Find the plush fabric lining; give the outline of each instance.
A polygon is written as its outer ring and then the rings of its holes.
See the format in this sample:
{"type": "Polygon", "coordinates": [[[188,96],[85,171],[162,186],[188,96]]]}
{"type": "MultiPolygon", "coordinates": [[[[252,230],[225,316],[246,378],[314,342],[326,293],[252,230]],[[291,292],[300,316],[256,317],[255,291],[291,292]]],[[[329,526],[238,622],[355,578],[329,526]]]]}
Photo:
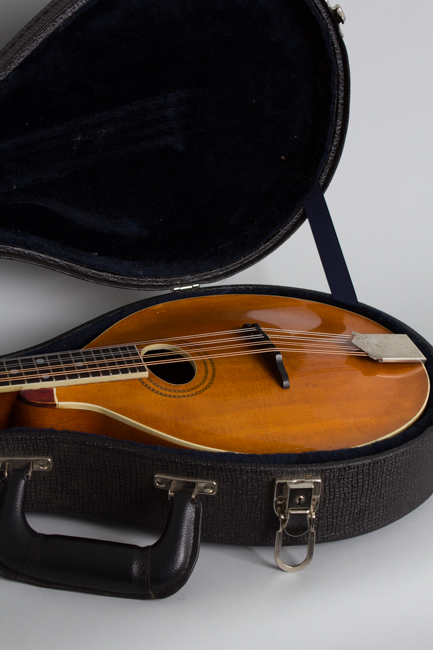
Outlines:
{"type": "Polygon", "coordinates": [[[212,272],[256,253],[268,239],[283,233],[313,187],[331,152],[337,97],[337,66],[328,31],[312,0],[218,0],[212,4],[200,0],[91,0],[36,48],[0,85],[0,204],[1,214],[0,243],[55,257],[86,268],[140,278],[162,278],[212,272]]]}

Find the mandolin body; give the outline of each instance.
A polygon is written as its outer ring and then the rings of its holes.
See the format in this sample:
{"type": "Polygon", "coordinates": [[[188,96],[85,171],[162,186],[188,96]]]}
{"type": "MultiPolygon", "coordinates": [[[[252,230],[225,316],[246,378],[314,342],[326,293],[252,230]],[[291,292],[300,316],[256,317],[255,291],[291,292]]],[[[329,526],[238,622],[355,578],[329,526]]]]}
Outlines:
{"type": "Polygon", "coordinates": [[[353,331],[373,334],[388,333],[384,327],[364,317],[333,306],[295,298],[261,295],[237,294],[233,295],[212,295],[173,301],[149,307],[123,319],[107,330],[87,347],[99,347],[175,337],[181,341],[177,346],[188,361],[194,376],[186,382],[175,383],[157,376],[149,365],[147,378],[134,379],[22,391],[15,403],[11,418],[11,425],[81,431],[148,444],[232,452],[266,454],[338,449],[363,445],[399,433],[417,419],[424,409],[429,393],[429,379],[422,363],[381,364],[367,357],[299,351],[281,351],[291,387],[285,391],[262,354],[220,357],[199,344],[183,349],[181,342],[191,335],[240,329],[244,323],[258,323],[263,328],[350,335],[353,331]]]}

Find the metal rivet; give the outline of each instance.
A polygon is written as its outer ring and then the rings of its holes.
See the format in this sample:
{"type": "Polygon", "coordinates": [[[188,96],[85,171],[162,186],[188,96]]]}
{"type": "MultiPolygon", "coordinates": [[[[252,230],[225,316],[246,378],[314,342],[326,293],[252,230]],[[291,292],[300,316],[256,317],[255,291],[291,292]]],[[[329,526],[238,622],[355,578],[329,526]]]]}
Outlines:
{"type": "Polygon", "coordinates": [[[202,487],[204,488],[202,488],[205,493],[210,494],[214,493],[215,488],[214,485],[210,484],[207,484],[202,487]]]}
{"type": "Polygon", "coordinates": [[[49,467],[49,462],[45,460],[40,460],[38,464],[39,468],[42,470],[48,469],[49,467]]]}

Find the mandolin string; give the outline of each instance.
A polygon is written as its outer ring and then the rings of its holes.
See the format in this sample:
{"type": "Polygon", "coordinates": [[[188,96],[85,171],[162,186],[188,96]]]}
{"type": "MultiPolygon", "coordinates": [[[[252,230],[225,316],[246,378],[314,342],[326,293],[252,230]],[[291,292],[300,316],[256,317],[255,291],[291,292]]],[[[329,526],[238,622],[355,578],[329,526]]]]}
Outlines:
{"type": "MultiPolygon", "coordinates": [[[[201,348],[211,345],[225,343],[234,343],[238,345],[250,345],[249,341],[252,341],[251,346],[259,342],[272,344],[272,341],[268,343],[261,335],[257,334],[256,336],[251,336],[247,338],[241,338],[237,337],[221,339],[215,339],[199,343],[201,348]]],[[[349,350],[354,349],[349,343],[336,341],[327,342],[320,339],[312,339],[312,342],[308,341],[309,345],[316,346],[326,344],[330,346],[340,345],[341,347],[349,350]]],[[[297,342],[302,346],[307,339],[286,337],[273,337],[273,341],[277,341],[282,342],[289,341],[290,343],[297,342]]],[[[185,349],[198,346],[196,342],[184,342],[181,340],[177,341],[179,347],[180,347],[185,349]]],[[[145,344],[142,349],[146,349],[146,344],[145,344]]],[[[137,343],[136,345],[141,345],[137,343]]]]}
{"type": "MultiPolygon", "coordinates": [[[[351,340],[327,339],[315,336],[301,336],[303,337],[281,334],[272,335],[272,340],[279,339],[284,340],[305,341],[309,340],[341,344],[351,344],[351,340]]],[[[254,339],[263,339],[263,335],[258,332],[257,333],[242,337],[238,336],[225,338],[210,339],[206,341],[192,342],[188,341],[185,344],[180,337],[171,340],[176,342],[181,341],[183,345],[193,345],[197,343],[201,345],[217,341],[221,342],[228,341],[246,341],[254,339]]],[[[134,345],[149,345],[155,343],[152,341],[143,341],[139,342],[135,342],[134,345]]],[[[160,343],[164,344],[162,340],[160,343]]]]}
{"type": "MultiPolygon", "coordinates": [[[[256,341],[252,342],[245,342],[221,345],[217,347],[207,347],[203,346],[203,350],[206,352],[212,352],[227,349],[253,347],[260,345],[265,345],[264,349],[270,350],[275,349],[271,343],[260,341],[256,341]]],[[[354,353],[359,351],[355,348],[339,347],[329,345],[328,347],[321,346],[320,343],[316,343],[309,346],[308,348],[304,347],[296,349],[308,352],[311,351],[333,351],[336,353],[354,353]]],[[[176,350],[170,350],[153,354],[151,350],[145,353],[146,359],[152,358],[153,356],[157,356],[159,358],[169,357],[176,353],[176,350]]],[[[277,349],[285,349],[279,345],[277,349]]],[[[183,344],[182,348],[187,348],[187,346],[183,344]]],[[[294,349],[293,346],[287,349],[294,349]]],[[[302,346],[302,343],[298,344],[302,346]]]]}
{"type": "MultiPolygon", "coordinates": [[[[272,341],[266,341],[259,335],[242,339],[236,338],[220,339],[200,343],[203,348],[212,344],[229,343],[234,343],[231,345],[219,345],[219,347],[207,347],[207,351],[214,350],[228,349],[241,346],[246,347],[259,345],[266,346],[261,349],[273,348],[272,341]]],[[[318,340],[313,340],[309,347],[303,347],[302,350],[307,352],[311,349],[327,351],[335,351],[336,353],[351,352],[361,353],[358,347],[345,344],[336,344],[333,342],[329,342],[327,347],[321,347],[324,341],[318,340]]],[[[112,359],[95,359],[91,360],[81,357],[79,363],[84,361],[88,364],[93,364],[99,362],[106,363],[111,361],[116,358],[120,360],[129,360],[129,357],[125,357],[122,353],[118,354],[111,352],[116,346],[101,348],[84,348],[83,350],[71,351],[71,354],[77,352],[80,354],[87,351],[91,352],[96,351],[109,350],[111,354],[112,359]]],[[[159,351],[155,353],[158,359],[160,358],[172,356],[175,350],[168,350],[164,352],[159,351]]],[[[186,343],[179,339],[177,342],[183,348],[190,348],[194,346],[194,343],[186,343]]],[[[77,364],[77,359],[73,359],[73,363],[68,364],[62,363],[59,367],[75,367],[77,364]]],[[[34,360],[39,357],[21,357],[15,359],[18,361],[34,360]]],[[[288,339],[292,344],[290,337],[275,337],[275,340],[283,341],[288,339]]],[[[58,357],[58,353],[52,353],[47,355],[42,355],[49,359],[50,356],[54,357],[58,357]]],[[[294,339],[300,346],[305,345],[301,339],[294,339]]],[[[147,355],[147,360],[153,356],[150,349],[147,355]]],[[[7,361],[14,361],[14,359],[10,359],[7,361]]],[[[137,344],[127,344],[136,346],[137,344]]],[[[28,370],[34,370],[33,367],[28,370]]],[[[290,350],[294,348],[287,348],[290,350]]]]}
{"type": "MultiPolygon", "coordinates": [[[[176,359],[166,358],[174,355],[175,351],[168,351],[164,353],[149,354],[137,364],[133,358],[126,358],[122,356],[113,355],[112,359],[103,360],[99,359],[90,360],[85,358],[84,362],[80,362],[75,361],[71,363],[50,364],[46,366],[39,366],[37,369],[39,374],[35,375],[29,374],[35,372],[36,368],[20,368],[20,375],[28,377],[40,377],[41,373],[46,374],[52,370],[59,369],[66,371],[70,369],[74,371],[73,374],[102,370],[140,367],[143,365],[154,365],[160,363],[172,363],[193,360],[202,359],[202,356],[193,357],[190,355],[176,359]],[[116,360],[124,362],[121,364],[116,364],[116,360]]],[[[351,350],[335,348],[330,347],[326,348],[310,349],[280,346],[278,351],[324,354],[329,354],[351,356],[368,356],[366,353],[356,349],[351,350]]],[[[236,354],[242,354],[246,355],[250,354],[263,353],[275,350],[271,345],[263,342],[264,347],[253,349],[236,351],[236,354]]],[[[11,375],[12,379],[19,379],[15,368],[10,370],[0,371],[0,379],[2,375],[11,375]]],[[[218,351],[240,347],[238,344],[233,346],[222,346],[212,349],[218,351]]],[[[232,356],[232,352],[225,352],[214,356],[222,357],[227,356],[232,356]]],[[[249,345],[253,346],[257,346],[257,342],[250,344],[244,344],[243,348],[249,345]]],[[[94,349],[88,348],[84,350],[94,350],[94,349]]]]}
{"type": "MultiPolygon", "coordinates": [[[[140,361],[139,366],[134,366],[134,363],[126,363],[125,357],[112,354],[112,359],[102,360],[103,365],[97,365],[101,364],[101,360],[85,360],[85,369],[77,369],[77,363],[76,359],[72,364],[49,365],[48,367],[38,367],[38,375],[30,375],[35,369],[31,368],[25,369],[21,368],[20,376],[26,379],[41,378],[41,373],[45,371],[44,376],[48,373],[52,376],[61,375],[67,373],[68,369],[73,369],[73,374],[83,374],[83,373],[124,368],[142,367],[142,363],[149,365],[164,363],[186,362],[188,359],[195,360],[202,357],[183,357],[179,359],[171,359],[165,358],[173,355],[173,351],[170,350],[164,353],[158,352],[156,355],[148,354],[145,362],[140,361]],[[124,361],[122,365],[107,365],[116,359],[124,361]],[[58,374],[51,371],[59,368],[62,370],[58,374]]],[[[310,338],[314,341],[313,345],[316,345],[316,349],[306,348],[284,348],[279,345],[280,351],[299,352],[330,354],[343,354],[357,356],[369,356],[354,346],[348,348],[343,346],[351,341],[344,342],[335,341],[335,338],[330,339],[329,336],[341,338],[350,339],[350,335],[331,335],[324,333],[311,333],[311,337],[305,336],[309,332],[303,332],[303,337],[284,336],[274,337],[280,340],[300,341],[299,345],[303,345],[302,341],[306,341],[310,338]],[[317,348],[317,345],[328,342],[327,348],[317,348]],[[341,345],[341,348],[329,346],[333,342],[341,345]],[[322,335],[321,339],[316,338],[317,334],[322,335]]],[[[259,334],[251,336],[238,338],[224,339],[218,339],[211,341],[200,341],[201,345],[209,345],[213,343],[220,343],[224,341],[236,341],[236,344],[232,346],[221,346],[218,348],[208,348],[208,351],[220,350],[234,348],[241,346],[257,346],[258,342],[244,343],[252,339],[261,338],[259,334]]],[[[245,354],[263,353],[272,348],[272,341],[268,345],[266,341],[261,340],[260,345],[265,346],[255,350],[248,350],[235,353],[236,355],[245,354]]],[[[192,347],[194,343],[187,343],[181,339],[173,337],[169,339],[161,339],[155,342],[160,343],[168,340],[177,342],[184,347],[192,347]]],[[[0,382],[3,374],[9,378],[18,381],[20,378],[15,369],[15,373],[10,370],[0,374],[0,382]]],[[[217,332],[212,334],[217,335],[234,332],[256,331],[255,328],[243,328],[239,330],[228,330],[224,332],[217,332]]],[[[102,351],[107,350],[111,351],[114,346],[107,346],[96,348],[85,348],[89,351],[98,350],[102,351]]],[[[202,338],[211,334],[188,335],[184,338],[192,339],[196,336],[202,338]]],[[[223,353],[225,354],[213,355],[218,357],[229,356],[234,356],[234,353],[223,353]]],[[[33,359],[38,357],[20,357],[17,361],[33,359]]],[[[45,355],[48,359],[50,356],[57,357],[57,352],[45,355]]],[[[144,345],[150,345],[152,341],[146,341],[144,345]]],[[[279,333],[285,330],[273,329],[279,333]]],[[[139,345],[139,343],[127,345],[139,345]]],[[[72,352],[83,352],[81,350],[72,352]]],[[[295,330],[286,330],[292,332],[295,330]]]]}
{"type": "MultiPolygon", "coordinates": [[[[186,335],[181,338],[179,336],[160,339],[134,342],[133,344],[138,345],[144,344],[148,345],[156,343],[167,343],[180,340],[184,341],[192,339],[202,339],[207,337],[220,336],[228,334],[244,334],[247,332],[253,332],[258,334],[256,328],[252,327],[250,328],[245,328],[216,332],[201,334],[186,335]]],[[[352,337],[351,335],[304,331],[296,330],[287,330],[276,328],[262,328],[262,332],[289,334],[296,339],[295,335],[302,335],[302,337],[312,338],[316,337],[321,338],[327,338],[331,341],[337,339],[345,339],[351,341],[352,337]]]]}
{"type": "MultiPolygon", "coordinates": [[[[292,344],[296,342],[300,345],[304,345],[307,341],[312,348],[305,347],[303,350],[308,351],[324,344],[329,346],[323,350],[333,349],[339,353],[343,353],[343,351],[361,353],[360,349],[351,343],[351,335],[335,335],[323,334],[321,339],[315,335],[323,333],[314,333],[310,336],[297,337],[292,335],[288,336],[281,335],[273,337],[269,342],[265,341],[255,328],[249,328],[248,332],[254,330],[255,334],[241,337],[233,337],[221,339],[210,339],[206,341],[201,340],[197,342],[193,341],[186,341],[182,338],[174,338],[135,342],[136,346],[143,345],[142,349],[151,344],[163,344],[168,341],[175,343],[181,348],[190,348],[199,344],[208,351],[216,349],[207,346],[217,344],[234,342],[236,345],[224,347],[253,346],[259,343],[262,345],[267,345],[272,349],[273,341],[277,341],[281,347],[280,343],[288,342],[292,344]],[[328,338],[331,336],[339,337],[337,341],[335,338],[328,338]],[[331,347],[336,345],[341,347],[339,348],[331,347]],[[253,344],[248,342],[253,340],[253,344]],[[339,340],[344,337],[345,340],[339,340]],[[324,337],[328,337],[327,341],[324,337]]],[[[158,357],[167,357],[173,354],[174,350],[170,350],[165,353],[158,352],[158,357]]],[[[246,328],[239,330],[232,330],[224,332],[216,332],[214,335],[224,334],[234,332],[244,332],[246,328]]],[[[188,339],[194,338],[194,335],[190,335],[184,338],[188,339]]],[[[212,335],[197,335],[198,337],[211,336],[212,335]]],[[[274,330],[273,331],[279,332],[282,330],[274,330]]],[[[363,352],[361,356],[366,356],[363,352]]],[[[149,358],[148,352],[146,355],[149,358]]]]}
{"type": "MultiPolygon", "coordinates": [[[[80,375],[89,373],[90,372],[95,372],[111,370],[119,370],[119,366],[107,366],[105,367],[97,368],[97,367],[85,370],[65,372],[64,370],[60,372],[49,372],[42,376],[38,375],[13,375],[11,379],[18,382],[22,380],[26,381],[30,379],[40,379],[42,384],[44,383],[43,378],[47,381],[52,378],[62,377],[66,374],[80,375]]],[[[263,353],[264,350],[260,351],[246,352],[244,351],[236,352],[229,354],[214,355],[213,358],[217,358],[222,357],[226,358],[245,355],[263,353]]],[[[168,362],[166,361],[160,362],[133,364],[122,365],[121,368],[136,368],[145,370],[146,367],[168,362]]],[[[188,361],[198,361],[203,360],[203,357],[191,357],[188,359],[183,358],[171,360],[167,363],[178,363],[188,361]]],[[[121,375],[114,375],[120,379],[130,379],[134,378],[133,375],[121,375]]],[[[348,356],[368,356],[366,355],[358,354],[348,356]]],[[[85,379],[86,377],[81,376],[77,379],[85,379]]],[[[104,376],[96,378],[104,380],[104,376]]],[[[5,379],[0,378],[0,383],[5,379]]],[[[323,354],[336,354],[334,353],[326,353],[323,354]]],[[[322,354],[322,352],[318,353],[315,354],[322,354]]]]}
{"type": "MultiPolygon", "coordinates": [[[[77,370],[75,364],[52,366],[45,368],[40,368],[39,374],[34,375],[27,374],[25,370],[31,373],[35,369],[24,369],[20,376],[15,374],[10,378],[18,382],[22,377],[26,380],[31,379],[38,379],[43,380],[44,377],[53,377],[67,375],[67,367],[74,371],[68,374],[87,374],[89,372],[95,372],[136,368],[138,369],[165,363],[174,363],[203,360],[202,356],[193,357],[189,356],[175,359],[168,359],[153,361],[147,359],[138,363],[131,359],[132,363],[124,363],[121,365],[110,365],[111,360],[107,360],[103,366],[98,366],[101,360],[90,361],[86,361],[86,368],[77,370]],[[52,369],[62,368],[60,372],[52,372],[52,369]]],[[[251,350],[243,350],[235,352],[211,355],[214,358],[229,357],[256,354],[261,354],[273,349],[268,346],[263,348],[251,350]]],[[[347,356],[369,356],[361,351],[354,351],[350,352],[344,351],[335,351],[329,350],[309,350],[308,353],[325,354],[341,354],[347,356]]],[[[299,352],[305,352],[305,348],[290,348],[280,348],[280,351],[299,352]]],[[[10,375],[10,371],[7,373],[0,373],[0,382],[2,379],[1,375],[6,374],[10,375]]],[[[153,355],[158,359],[162,355],[153,355]]],[[[124,360],[124,356],[118,358],[124,360]]],[[[174,354],[171,350],[170,354],[174,354]]]]}
{"type": "MultiPolygon", "coordinates": [[[[42,354],[38,355],[18,357],[6,359],[5,361],[19,361],[34,360],[41,356],[50,357],[55,357],[61,354],[72,354],[76,353],[81,354],[86,351],[101,351],[108,350],[112,355],[112,350],[120,345],[146,346],[153,344],[163,344],[167,341],[171,341],[183,347],[193,347],[196,342],[184,340],[199,337],[211,336],[211,334],[200,334],[198,335],[187,335],[183,337],[173,337],[169,339],[158,339],[120,344],[114,344],[107,346],[90,347],[66,352],[42,354]]],[[[300,337],[290,335],[286,336],[280,334],[283,330],[276,329],[267,331],[274,331],[279,334],[274,336],[268,345],[272,345],[272,340],[283,341],[298,342],[302,345],[302,341],[308,341],[315,345],[323,343],[327,344],[348,345],[348,350],[360,350],[351,341],[351,335],[333,335],[325,333],[315,332],[310,333],[304,332],[304,336],[300,337]],[[350,340],[345,341],[341,341],[329,338],[330,337],[343,337],[350,340]],[[327,340],[322,337],[329,337],[327,340]]],[[[239,344],[258,339],[262,344],[266,345],[267,343],[259,333],[242,337],[233,337],[222,339],[210,339],[207,341],[199,340],[200,346],[226,342],[235,342],[239,344]]],[[[212,335],[217,335],[234,332],[244,332],[245,328],[240,330],[231,330],[224,332],[216,332],[212,335]]],[[[254,327],[249,329],[257,333],[254,327]]],[[[170,351],[166,354],[172,354],[174,351],[170,351]]],[[[120,359],[125,357],[117,357],[120,359]]]]}

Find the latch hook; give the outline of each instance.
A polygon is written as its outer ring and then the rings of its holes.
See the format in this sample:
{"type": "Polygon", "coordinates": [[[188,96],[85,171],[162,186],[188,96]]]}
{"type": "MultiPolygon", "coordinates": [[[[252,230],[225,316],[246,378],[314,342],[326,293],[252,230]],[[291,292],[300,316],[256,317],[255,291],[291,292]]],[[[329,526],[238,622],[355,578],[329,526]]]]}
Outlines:
{"type": "Polygon", "coordinates": [[[311,478],[281,479],[275,480],[274,501],[274,510],[280,521],[280,527],[276,534],[274,555],[277,566],[285,572],[296,572],[307,566],[312,560],[314,551],[316,534],[314,529],[315,513],[319,504],[321,488],[321,480],[318,476],[311,478]],[[283,532],[292,537],[298,537],[308,533],[307,552],[305,559],[297,565],[288,565],[282,560],[281,555],[283,532]]]}

